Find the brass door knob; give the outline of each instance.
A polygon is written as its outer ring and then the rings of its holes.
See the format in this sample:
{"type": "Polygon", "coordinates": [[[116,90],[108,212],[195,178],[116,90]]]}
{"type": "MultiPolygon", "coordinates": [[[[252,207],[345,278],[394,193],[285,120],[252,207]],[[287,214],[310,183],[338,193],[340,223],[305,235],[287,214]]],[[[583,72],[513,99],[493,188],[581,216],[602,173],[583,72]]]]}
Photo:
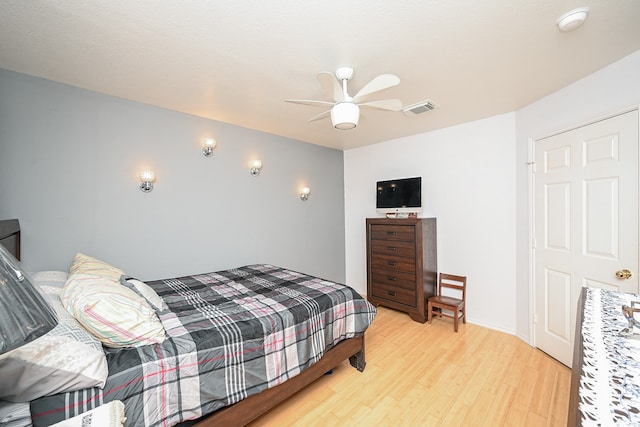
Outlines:
{"type": "Polygon", "coordinates": [[[631,271],[627,269],[622,269],[624,270],[620,270],[615,273],[617,278],[620,279],[628,279],[632,277],[632,275],[631,271]]]}

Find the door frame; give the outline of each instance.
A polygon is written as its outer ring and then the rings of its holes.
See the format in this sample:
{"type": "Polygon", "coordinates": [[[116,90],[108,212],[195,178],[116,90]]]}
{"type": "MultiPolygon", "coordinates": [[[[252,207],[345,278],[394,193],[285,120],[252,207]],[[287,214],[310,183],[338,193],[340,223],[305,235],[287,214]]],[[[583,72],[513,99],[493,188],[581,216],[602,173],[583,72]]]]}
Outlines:
{"type": "MultiPolygon", "coordinates": [[[[528,265],[528,276],[529,284],[528,288],[529,304],[529,317],[528,315],[529,326],[528,330],[529,336],[528,344],[537,348],[536,337],[536,312],[535,287],[536,281],[535,272],[536,268],[535,249],[535,207],[536,209],[535,198],[535,145],[536,141],[554,136],[618,116],[629,112],[636,111],[640,114],[640,106],[634,106],[611,113],[556,131],[541,136],[528,138],[527,156],[528,178],[528,212],[529,216],[528,235],[528,252],[529,256],[528,265]]],[[[639,120],[638,130],[639,140],[640,138],[640,122],[639,120]]],[[[639,153],[638,165],[640,170],[640,155],[639,153]]],[[[640,246],[640,226],[638,240],[640,246]]],[[[640,203],[640,191],[638,191],[638,198],[640,203]]],[[[637,263],[640,265],[640,254],[637,263]]],[[[639,175],[639,187],[640,189],[640,172],[639,175]]],[[[640,274],[639,270],[636,274],[640,274]]]]}

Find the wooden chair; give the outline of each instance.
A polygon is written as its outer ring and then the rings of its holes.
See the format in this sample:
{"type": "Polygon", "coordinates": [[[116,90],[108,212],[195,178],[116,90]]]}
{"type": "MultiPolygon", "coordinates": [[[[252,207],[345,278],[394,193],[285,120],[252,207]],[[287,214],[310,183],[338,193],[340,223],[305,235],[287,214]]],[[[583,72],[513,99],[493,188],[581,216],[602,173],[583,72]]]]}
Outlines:
{"type": "Polygon", "coordinates": [[[440,317],[450,317],[454,319],[454,331],[458,333],[458,324],[460,319],[466,324],[466,309],[465,305],[466,289],[466,276],[462,276],[440,273],[439,280],[438,295],[433,296],[428,299],[427,311],[428,315],[428,322],[431,323],[434,312],[440,317]],[[461,293],[461,298],[457,298],[442,294],[443,288],[453,289],[461,293]],[[452,314],[444,313],[445,310],[452,312],[452,314]]]}

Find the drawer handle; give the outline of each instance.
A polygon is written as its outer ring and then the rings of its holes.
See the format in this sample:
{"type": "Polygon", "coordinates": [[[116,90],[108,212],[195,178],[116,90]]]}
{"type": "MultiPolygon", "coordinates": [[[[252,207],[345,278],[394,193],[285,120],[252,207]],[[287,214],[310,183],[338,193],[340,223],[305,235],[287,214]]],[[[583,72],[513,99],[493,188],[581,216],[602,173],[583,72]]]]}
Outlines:
{"type": "Polygon", "coordinates": [[[393,231],[389,231],[388,230],[387,235],[395,236],[396,234],[397,233],[393,231]]]}
{"type": "Polygon", "coordinates": [[[396,251],[397,249],[396,247],[392,247],[390,246],[386,248],[391,251],[396,251]]]}
{"type": "Polygon", "coordinates": [[[393,261],[388,261],[388,265],[391,266],[396,266],[397,262],[393,261]]]}
{"type": "Polygon", "coordinates": [[[388,279],[390,281],[397,281],[397,278],[393,276],[389,276],[388,279]]]}
{"type": "Polygon", "coordinates": [[[394,291],[388,291],[388,295],[392,296],[396,296],[398,294],[394,291]]]}

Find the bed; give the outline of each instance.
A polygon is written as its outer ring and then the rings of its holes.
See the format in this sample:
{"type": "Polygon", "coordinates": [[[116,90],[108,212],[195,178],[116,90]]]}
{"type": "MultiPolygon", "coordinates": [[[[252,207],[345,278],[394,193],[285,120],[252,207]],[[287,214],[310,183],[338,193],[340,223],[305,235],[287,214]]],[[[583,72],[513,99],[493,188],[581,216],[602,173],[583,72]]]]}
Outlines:
{"type": "MultiPolygon", "coordinates": [[[[159,280],[143,283],[123,274],[120,285],[135,289],[131,284],[142,283],[152,290],[159,300],[148,299],[163,329],[164,342],[120,348],[102,347],[109,370],[104,385],[40,397],[29,403],[33,426],[46,426],[116,400],[124,402],[128,426],[159,425],[178,425],[189,420],[197,420],[197,426],[244,425],[261,415],[347,359],[359,372],[365,369],[364,333],[375,317],[375,308],[350,287],[274,265],[256,264],[216,272],[159,280]]],[[[65,273],[36,273],[34,279],[46,293],[69,283],[75,277],[73,271],[68,279],[65,273]]]]}

